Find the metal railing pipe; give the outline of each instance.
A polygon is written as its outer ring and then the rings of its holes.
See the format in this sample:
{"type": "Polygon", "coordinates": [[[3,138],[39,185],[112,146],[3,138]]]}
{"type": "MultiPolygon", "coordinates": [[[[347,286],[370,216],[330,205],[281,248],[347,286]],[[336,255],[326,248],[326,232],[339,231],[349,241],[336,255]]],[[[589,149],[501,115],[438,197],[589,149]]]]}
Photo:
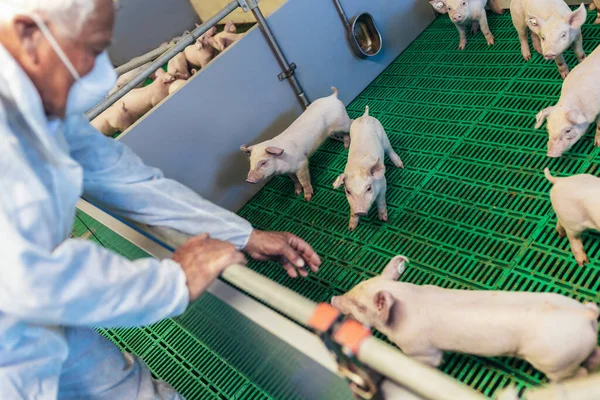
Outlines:
{"type": "Polygon", "coordinates": [[[159,57],[152,64],[113,94],[85,114],[89,120],[92,120],[118,101],[130,91],[143,82],[153,73],[182,51],[188,46],[192,44],[202,35],[216,24],[240,6],[237,0],[234,0],[216,14],[201,25],[159,57]]]}
{"type": "Polygon", "coordinates": [[[126,63],[120,66],[115,69],[118,75],[120,76],[137,68],[147,63],[155,60],[171,48],[173,45],[168,43],[162,45],[157,48],[126,63]]]}

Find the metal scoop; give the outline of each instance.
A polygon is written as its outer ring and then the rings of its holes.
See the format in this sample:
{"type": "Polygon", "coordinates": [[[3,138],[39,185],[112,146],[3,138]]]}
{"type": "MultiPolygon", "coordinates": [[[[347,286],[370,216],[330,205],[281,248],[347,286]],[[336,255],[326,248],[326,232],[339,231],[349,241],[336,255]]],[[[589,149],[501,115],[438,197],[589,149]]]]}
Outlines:
{"type": "Polygon", "coordinates": [[[350,22],[345,13],[339,0],[333,0],[347,33],[347,38],[354,54],[359,58],[363,59],[377,55],[380,51],[382,47],[382,38],[373,18],[369,13],[362,13],[357,16],[350,22]]]}

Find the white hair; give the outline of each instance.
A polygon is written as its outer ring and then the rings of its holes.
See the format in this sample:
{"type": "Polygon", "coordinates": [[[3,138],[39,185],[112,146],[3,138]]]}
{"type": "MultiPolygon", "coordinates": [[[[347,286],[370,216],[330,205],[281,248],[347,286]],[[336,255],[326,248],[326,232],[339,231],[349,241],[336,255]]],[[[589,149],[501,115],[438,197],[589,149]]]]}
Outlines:
{"type": "Polygon", "coordinates": [[[76,35],[80,33],[83,26],[86,21],[94,11],[97,4],[97,0],[0,0],[0,24],[4,24],[10,22],[17,14],[26,14],[37,13],[42,16],[57,24],[60,29],[62,34],[71,35],[76,35]]]}

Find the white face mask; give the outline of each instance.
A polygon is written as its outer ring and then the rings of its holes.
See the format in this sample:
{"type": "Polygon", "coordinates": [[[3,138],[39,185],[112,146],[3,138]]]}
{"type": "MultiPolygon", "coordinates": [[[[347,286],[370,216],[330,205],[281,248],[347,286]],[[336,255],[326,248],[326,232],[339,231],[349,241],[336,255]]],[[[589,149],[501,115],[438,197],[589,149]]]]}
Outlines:
{"type": "Polygon", "coordinates": [[[34,14],[31,16],[58,56],[76,81],[69,92],[68,97],[66,111],[66,116],[71,116],[83,114],[101,102],[115,85],[117,81],[117,74],[109,58],[107,50],[100,54],[95,61],[95,65],[91,72],[83,77],[81,77],[56,40],[51,33],[47,26],[38,15],[34,14]]]}

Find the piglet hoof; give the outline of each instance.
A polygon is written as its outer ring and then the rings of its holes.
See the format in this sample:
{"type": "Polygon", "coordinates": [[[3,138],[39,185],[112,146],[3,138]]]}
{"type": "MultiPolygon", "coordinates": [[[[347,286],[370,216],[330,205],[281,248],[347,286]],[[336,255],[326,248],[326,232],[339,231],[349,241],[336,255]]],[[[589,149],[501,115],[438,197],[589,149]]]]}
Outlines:
{"type": "Polygon", "coordinates": [[[529,50],[525,51],[522,51],[522,54],[525,61],[530,61],[531,59],[531,54],[529,50]]]}
{"type": "Polygon", "coordinates": [[[304,197],[304,199],[308,202],[310,202],[312,200],[313,196],[313,192],[305,192],[304,197]]]}
{"type": "Polygon", "coordinates": [[[461,40],[458,47],[458,50],[464,50],[466,45],[466,40],[464,41],[461,40]]]}
{"type": "Polygon", "coordinates": [[[560,231],[562,230],[557,229],[557,234],[558,232],[559,237],[564,238],[566,237],[566,232],[564,231],[560,231]]]}
{"type": "Polygon", "coordinates": [[[495,41],[494,43],[494,37],[491,35],[488,36],[490,37],[486,36],[486,39],[488,46],[493,45],[494,45],[495,41]]]}
{"type": "Polygon", "coordinates": [[[586,264],[589,264],[589,260],[586,253],[585,255],[585,253],[581,256],[576,257],[577,262],[580,267],[582,267],[586,264]]]}
{"type": "Polygon", "coordinates": [[[387,210],[383,211],[379,211],[379,219],[384,222],[388,222],[388,215],[387,210]]]}
{"type": "Polygon", "coordinates": [[[559,71],[562,78],[562,79],[566,79],[567,75],[568,77],[569,72],[568,68],[567,70],[559,71]]]}
{"type": "Polygon", "coordinates": [[[295,194],[298,196],[302,194],[303,190],[301,188],[299,189],[295,189],[295,194]]]}
{"type": "Polygon", "coordinates": [[[595,143],[594,141],[595,146],[599,146],[600,148],[600,137],[598,134],[595,138],[595,143]]]}
{"type": "Polygon", "coordinates": [[[594,22],[594,24],[600,24],[600,18],[597,18],[594,22]]]}
{"type": "Polygon", "coordinates": [[[348,230],[351,232],[355,230],[357,226],[357,224],[355,225],[351,224],[348,226],[348,230]]]}

